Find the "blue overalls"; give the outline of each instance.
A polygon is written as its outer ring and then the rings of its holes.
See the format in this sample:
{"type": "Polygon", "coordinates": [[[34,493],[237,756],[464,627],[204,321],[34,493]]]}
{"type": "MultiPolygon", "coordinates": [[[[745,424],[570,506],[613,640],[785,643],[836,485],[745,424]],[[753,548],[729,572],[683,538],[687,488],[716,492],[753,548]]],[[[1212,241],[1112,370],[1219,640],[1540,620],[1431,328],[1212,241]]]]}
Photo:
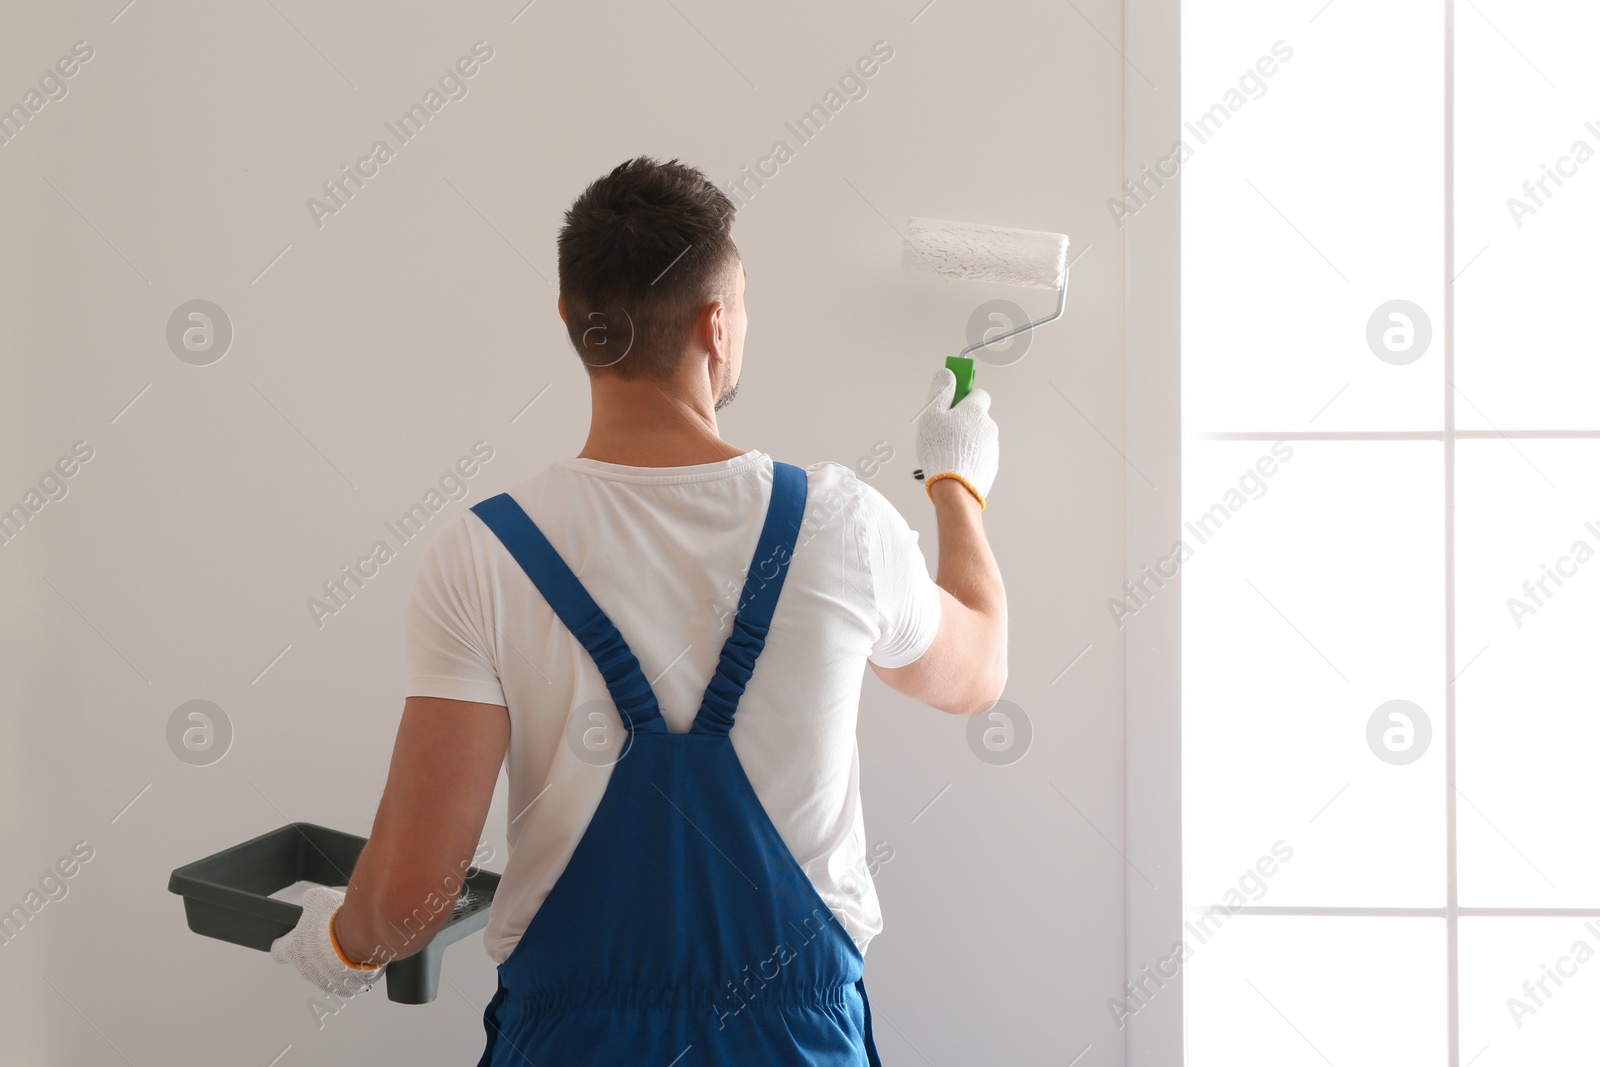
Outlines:
{"type": "Polygon", "coordinates": [[[573,855],[508,959],[499,968],[499,987],[483,1014],[488,1042],[478,1067],[566,1067],[570,1065],[879,1067],[862,970],[864,957],[814,887],[767,815],[737,757],[729,735],[739,701],[763,647],[802,520],[807,489],[804,469],[774,461],[771,499],[734,622],[689,733],[669,733],[656,698],[627,642],[523,510],[505,493],[472,508],[496,535],[599,667],[627,732],[627,746],[573,855]]]}

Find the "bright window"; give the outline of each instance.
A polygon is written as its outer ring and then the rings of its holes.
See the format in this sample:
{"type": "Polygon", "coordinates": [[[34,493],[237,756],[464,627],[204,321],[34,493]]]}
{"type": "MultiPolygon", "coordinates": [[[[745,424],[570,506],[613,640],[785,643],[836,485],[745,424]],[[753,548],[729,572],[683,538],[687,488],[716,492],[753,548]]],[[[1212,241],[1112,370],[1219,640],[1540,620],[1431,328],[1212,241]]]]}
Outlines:
{"type": "Polygon", "coordinates": [[[1591,846],[1600,806],[1593,771],[1600,736],[1594,669],[1600,638],[1600,375],[1592,316],[1600,281],[1594,246],[1600,234],[1600,5],[1575,1],[1187,0],[1182,9],[1182,519],[1182,735],[1186,1062],[1193,1067],[1247,1063],[1480,1067],[1577,1062],[1592,1054],[1600,1001],[1600,850],[1591,846]]]}

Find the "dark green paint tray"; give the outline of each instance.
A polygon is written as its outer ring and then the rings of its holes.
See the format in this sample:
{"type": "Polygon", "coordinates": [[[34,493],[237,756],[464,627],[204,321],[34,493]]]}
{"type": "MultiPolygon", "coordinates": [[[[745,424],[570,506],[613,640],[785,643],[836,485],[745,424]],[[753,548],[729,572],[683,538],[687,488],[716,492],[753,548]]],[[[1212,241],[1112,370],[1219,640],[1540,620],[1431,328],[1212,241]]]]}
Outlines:
{"type": "MultiPolygon", "coordinates": [[[[295,822],[173,870],[168,890],[183,897],[188,926],[196,933],[267,952],[275,939],[293,930],[302,914],[301,905],[274,898],[272,894],[302,881],[337,887],[347,886],[366,838],[304,822],[295,822]]],[[[499,873],[469,867],[464,889],[448,921],[423,951],[391,963],[385,973],[389,1000],[406,1004],[425,1004],[436,998],[444,948],[487,924],[489,906],[500,879],[499,873]]]]}

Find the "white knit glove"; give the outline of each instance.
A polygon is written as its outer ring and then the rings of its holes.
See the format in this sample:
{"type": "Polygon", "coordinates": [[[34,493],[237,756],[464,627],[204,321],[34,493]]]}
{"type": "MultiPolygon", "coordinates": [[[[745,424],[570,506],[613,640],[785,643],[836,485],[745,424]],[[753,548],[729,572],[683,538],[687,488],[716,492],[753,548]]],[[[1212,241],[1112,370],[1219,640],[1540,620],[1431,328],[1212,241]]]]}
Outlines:
{"type": "Polygon", "coordinates": [[[302,915],[295,929],[273,941],[270,955],[277,963],[292,963],[304,977],[330,994],[347,998],[369,991],[387,965],[353,967],[347,964],[334,939],[331,921],[346,897],[342,891],[324,886],[312,886],[305,891],[302,901],[302,915]]]}
{"type": "Polygon", "coordinates": [[[941,478],[955,478],[967,487],[986,510],[986,498],[997,473],[999,456],[998,427],[989,416],[990,396],[984,389],[973,388],[953,409],[950,403],[956,388],[956,375],[947,367],[943,367],[934,376],[929,402],[919,418],[917,455],[930,497],[932,483],[941,478]]]}

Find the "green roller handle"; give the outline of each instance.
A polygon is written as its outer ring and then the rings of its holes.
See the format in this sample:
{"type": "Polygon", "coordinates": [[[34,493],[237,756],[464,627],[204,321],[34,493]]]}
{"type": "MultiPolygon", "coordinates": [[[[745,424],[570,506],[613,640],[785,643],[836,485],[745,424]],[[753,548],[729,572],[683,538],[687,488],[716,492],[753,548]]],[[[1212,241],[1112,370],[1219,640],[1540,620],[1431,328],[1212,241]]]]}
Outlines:
{"type": "Polygon", "coordinates": [[[951,405],[953,407],[961,401],[972,389],[975,375],[974,359],[968,357],[955,356],[946,358],[946,366],[954,373],[956,380],[956,386],[951,405]]]}
{"type": "MultiPolygon", "coordinates": [[[[952,400],[951,407],[955,406],[971,391],[975,375],[974,360],[969,357],[954,356],[946,358],[946,367],[955,374],[956,386],[952,400]]],[[[913,471],[913,477],[920,481],[924,479],[924,473],[920,468],[913,471]]]]}

